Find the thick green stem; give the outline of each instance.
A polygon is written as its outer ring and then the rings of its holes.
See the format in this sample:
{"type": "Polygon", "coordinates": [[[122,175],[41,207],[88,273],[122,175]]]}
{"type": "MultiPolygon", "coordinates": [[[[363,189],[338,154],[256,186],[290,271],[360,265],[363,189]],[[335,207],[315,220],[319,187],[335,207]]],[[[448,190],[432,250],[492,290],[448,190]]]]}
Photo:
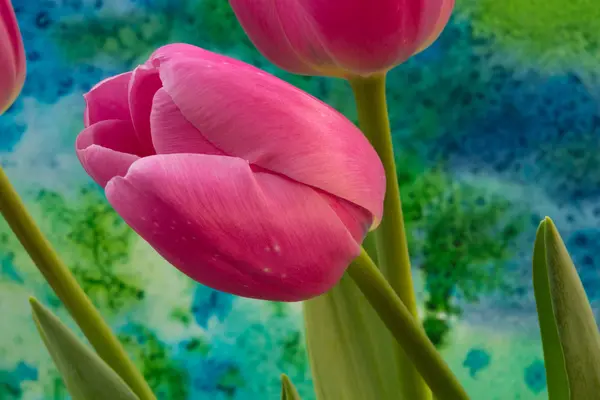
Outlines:
{"type": "MultiPolygon", "coordinates": [[[[382,272],[407,308],[414,317],[418,318],[416,298],[414,289],[399,188],[385,93],[385,74],[381,74],[365,78],[360,77],[349,79],[356,99],[360,128],[376,150],[384,166],[386,179],[386,194],[384,202],[384,213],[380,226],[374,231],[378,258],[378,264],[382,272]]],[[[412,365],[406,359],[404,354],[399,350],[398,359],[401,370],[402,393],[400,397],[415,400],[425,400],[431,398],[427,388],[412,365]]]]}
{"type": "MultiPolygon", "coordinates": [[[[363,248],[361,254],[351,265],[347,271],[371,305],[394,336],[408,358],[414,365],[438,400],[468,400],[469,397],[427,336],[419,321],[413,316],[377,267],[363,248]]],[[[412,397],[404,397],[399,394],[397,398],[406,399],[415,399],[412,397]]]]}
{"type": "Polygon", "coordinates": [[[0,166],[0,211],[19,240],[33,261],[102,359],[125,381],[141,400],[155,400],[156,398],[145,380],[128,356],[121,344],[75,279],[71,272],[59,257],[27,211],[17,192],[11,184],[4,171],[0,166]]]}

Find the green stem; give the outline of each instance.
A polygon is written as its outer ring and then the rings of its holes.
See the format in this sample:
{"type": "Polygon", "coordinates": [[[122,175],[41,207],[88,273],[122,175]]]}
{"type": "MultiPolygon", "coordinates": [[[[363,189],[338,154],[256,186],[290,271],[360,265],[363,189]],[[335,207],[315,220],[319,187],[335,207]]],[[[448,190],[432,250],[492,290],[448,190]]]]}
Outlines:
{"type": "MultiPolygon", "coordinates": [[[[385,73],[365,78],[359,77],[350,79],[350,83],[354,92],[357,106],[360,128],[376,150],[384,166],[386,179],[386,194],[384,202],[384,214],[380,225],[374,232],[378,257],[378,264],[382,272],[407,308],[414,317],[418,318],[417,305],[413,282],[400,195],[385,93],[385,73]]],[[[403,394],[399,397],[414,400],[423,400],[431,398],[427,388],[412,365],[406,359],[404,354],[399,350],[398,355],[403,394]]]]}
{"type": "Polygon", "coordinates": [[[125,381],[141,400],[152,400],[156,399],[149,386],[128,356],[121,344],[75,279],[68,268],[60,259],[34,221],[2,168],[0,166],[0,211],[19,240],[49,284],[70,313],[101,358],[125,381]]]}
{"type": "MultiPolygon", "coordinates": [[[[350,266],[347,271],[388,328],[394,336],[406,355],[414,365],[438,400],[468,400],[469,397],[448,366],[442,358],[418,321],[410,312],[380,271],[363,248],[361,254],[350,266]]],[[[407,398],[399,395],[398,398],[407,398]]]]}

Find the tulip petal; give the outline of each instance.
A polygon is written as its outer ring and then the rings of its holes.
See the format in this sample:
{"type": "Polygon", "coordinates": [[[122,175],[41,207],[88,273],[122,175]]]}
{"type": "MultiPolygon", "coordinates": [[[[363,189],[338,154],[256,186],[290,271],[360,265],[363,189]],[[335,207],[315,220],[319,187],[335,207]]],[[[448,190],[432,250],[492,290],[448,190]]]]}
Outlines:
{"type": "Polygon", "coordinates": [[[0,37],[4,37],[8,39],[8,43],[11,47],[10,51],[16,71],[24,73],[26,67],[25,64],[25,53],[20,31],[14,11],[10,0],[0,0],[0,33],[0,37]]]}
{"type": "Polygon", "coordinates": [[[298,1],[285,2],[286,12],[282,14],[279,9],[282,5],[276,1],[270,0],[257,0],[253,1],[241,0],[230,0],[230,4],[244,30],[253,43],[262,54],[279,67],[296,74],[319,75],[319,71],[315,68],[317,63],[305,61],[312,58],[302,58],[302,53],[308,53],[312,47],[315,54],[319,54],[318,58],[331,61],[322,47],[316,45],[317,41],[306,37],[311,34],[312,30],[297,29],[295,23],[289,28],[281,19],[289,19],[301,26],[307,27],[310,22],[306,21],[306,26],[302,22],[302,16],[298,1]],[[304,35],[305,39],[301,40],[304,35]]]}
{"type": "Polygon", "coordinates": [[[97,84],[87,93],[84,96],[86,102],[85,119],[84,123],[86,128],[95,123],[105,120],[117,120],[128,121],[131,119],[128,102],[128,87],[132,72],[127,72],[106,79],[97,84]]]}
{"type": "Polygon", "coordinates": [[[172,43],[158,48],[150,57],[146,65],[157,66],[164,62],[174,58],[194,58],[211,61],[217,63],[228,65],[233,65],[242,68],[254,68],[246,63],[239,60],[206,50],[199,47],[183,43],[172,43]]]}
{"type": "Polygon", "coordinates": [[[382,213],[385,179],[380,159],[361,131],[337,111],[291,85],[253,67],[241,68],[196,58],[174,59],[162,60],[159,69],[164,88],[185,118],[201,132],[209,142],[226,154],[244,159],[252,164],[285,176],[293,180],[322,190],[366,209],[378,220],[382,213]]]}
{"type": "Polygon", "coordinates": [[[222,151],[218,149],[213,145],[188,121],[187,121],[166,91],[162,88],[155,94],[151,118],[152,134],[152,138],[157,154],[188,153],[206,154],[217,155],[225,155],[222,151]]]}
{"type": "MultiPolygon", "coordinates": [[[[0,115],[11,106],[15,98],[15,87],[17,86],[16,79],[16,66],[13,53],[12,52],[12,44],[6,40],[0,39],[0,73],[2,77],[0,81],[0,115]]],[[[0,38],[6,37],[6,33],[0,19],[0,38]]]]}
{"type": "Polygon", "coordinates": [[[418,53],[426,49],[437,40],[440,35],[448,23],[454,7],[455,0],[431,0],[425,2],[423,11],[422,12],[422,21],[420,24],[420,33],[418,41],[420,46],[416,53],[418,53]]]}
{"type": "Polygon", "coordinates": [[[8,0],[0,0],[0,77],[0,116],[8,108],[12,105],[22,88],[24,81],[26,68],[23,44],[16,18],[13,8],[8,0]]]}
{"type": "Polygon", "coordinates": [[[337,2],[318,0],[307,0],[300,2],[306,14],[311,16],[313,20],[313,25],[324,45],[340,64],[353,71],[366,74],[388,69],[392,66],[404,61],[412,55],[418,46],[417,39],[419,32],[419,24],[423,4],[431,0],[379,0],[375,1],[353,0],[345,0],[342,7],[337,2]]]}
{"type": "Polygon", "coordinates": [[[129,225],[158,251],[164,258],[193,279],[215,289],[247,297],[281,301],[299,301],[321,294],[333,286],[341,277],[350,261],[358,255],[360,248],[322,195],[310,188],[277,175],[253,171],[247,162],[238,158],[193,154],[154,155],[135,161],[124,178],[116,177],[107,184],[106,191],[108,200],[129,225]]]}
{"type": "Polygon", "coordinates": [[[139,153],[146,155],[151,155],[156,153],[153,146],[150,122],[150,116],[154,97],[157,91],[162,87],[162,83],[156,69],[150,66],[143,65],[138,67],[133,71],[128,88],[128,105],[130,112],[132,122],[139,140],[140,147],[139,153]]]}
{"type": "Polygon", "coordinates": [[[140,158],[135,153],[139,147],[139,143],[135,135],[132,124],[128,121],[109,120],[99,122],[90,126],[80,133],[76,141],[77,155],[86,172],[100,185],[104,187],[109,180],[116,176],[124,176],[131,164],[140,158]]]}

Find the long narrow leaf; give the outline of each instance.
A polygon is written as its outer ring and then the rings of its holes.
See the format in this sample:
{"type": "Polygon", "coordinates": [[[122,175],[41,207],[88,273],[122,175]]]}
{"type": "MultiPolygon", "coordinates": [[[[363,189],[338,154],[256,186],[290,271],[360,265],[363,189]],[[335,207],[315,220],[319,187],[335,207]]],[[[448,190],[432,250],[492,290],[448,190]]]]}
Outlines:
{"type": "Polygon", "coordinates": [[[304,311],[307,346],[315,390],[319,400],[362,400],[366,399],[389,400],[397,400],[400,375],[394,351],[395,342],[393,337],[351,278],[345,275],[338,284],[326,294],[304,302],[304,311]]]}
{"type": "Polygon", "coordinates": [[[73,400],[138,400],[138,398],[117,374],[87,346],[82,343],[53,313],[42,305],[35,298],[30,298],[34,321],[44,343],[60,373],[73,400]]]}
{"type": "Polygon", "coordinates": [[[281,377],[282,383],[281,400],[301,400],[299,394],[290,379],[283,373],[281,377]]]}
{"type": "Polygon", "coordinates": [[[569,400],[569,385],[563,350],[559,335],[552,304],[546,261],[546,248],[545,241],[546,221],[544,220],[540,225],[537,232],[534,248],[533,259],[533,284],[537,310],[540,327],[545,363],[549,400],[569,400]]]}
{"type": "Polygon", "coordinates": [[[575,267],[560,235],[551,219],[547,218],[541,224],[536,242],[537,255],[534,259],[534,281],[537,285],[536,294],[536,302],[542,313],[540,320],[546,363],[551,400],[573,399],[590,400],[597,399],[600,392],[600,336],[589,301],[575,267]],[[564,361],[561,373],[559,352],[556,347],[560,348],[564,361]],[[551,327],[551,318],[547,315],[551,311],[554,319],[555,333],[551,327]],[[547,279],[543,280],[543,269],[545,265],[547,279]],[[543,235],[543,253],[539,243],[543,235]],[[558,379],[558,384],[554,382],[550,385],[551,379],[558,379]],[[548,306],[548,293],[552,304],[548,306]],[[566,380],[568,391],[564,386],[566,380]],[[547,290],[543,287],[547,284],[547,290]]]}

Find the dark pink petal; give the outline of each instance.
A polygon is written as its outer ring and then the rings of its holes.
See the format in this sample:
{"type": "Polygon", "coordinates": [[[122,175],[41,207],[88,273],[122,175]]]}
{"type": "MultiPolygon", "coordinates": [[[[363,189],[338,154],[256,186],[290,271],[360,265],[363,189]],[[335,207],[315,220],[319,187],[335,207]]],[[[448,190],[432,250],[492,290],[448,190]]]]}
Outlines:
{"type": "Polygon", "coordinates": [[[213,146],[229,155],[242,158],[255,165],[283,175],[291,179],[322,190],[366,209],[378,220],[381,215],[385,185],[383,168],[377,154],[359,129],[338,112],[304,92],[270,75],[250,66],[241,69],[236,66],[198,58],[173,58],[161,61],[159,68],[163,86],[183,115],[213,146]]]}
{"type": "Polygon", "coordinates": [[[141,65],[134,70],[129,81],[128,98],[128,106],[130,111],[131,119],[141,146],[139,152],[145,156],[155,154],[155,150],[152,141],[150,121],[150,117],[154,96],[158,90],[163,86],[157,71],[154,67],[146,65],[141,65]]]}
{"type": "Polygon", "coordinates": [[[283,69],[297,74],[320,75],[317,66],[327,66],[332,69],[333,61],[319,43],[311,28],[311,19],[303,12],[299,1],[293,1],[279,2],[275,0],[230,0],[230,4],[243,28],[259,51],[272,62],[283,69]]]}
{"type": "Polygon", "coordinates": [[[13,104],[17,92],[16,65],[12,51],[12,43],[8,40],[7,33],[2,25],[2,21],[0,19],[0,75],[2,78],[0,81],[0,115],[13,104]]]}
{"type": "Polygon", "coordinates": [[[305,0],[300,2],[306,14],[312,17],[313,25],[324,46],[345,69],[363,75],[387,70],[410,57],[419,46],[417,42],[421,14],[424,4],[431,0],[379,0],[375,1],[355,0],[344,0],[342,6],[339,1],[305,0]]]}
{"type": "Polygon", "coordinates": [[[77,150],[82,150],[94,144],[99,146],[108,148],[116,151],[138,155],[137,151],[139,148],[139,142],[130,121],[112,120],[106,120],[97,123],[83,130],[78,136],[76,140],[76,146],[77,150]]]}
{"type": "Polygon", "coordinates": [[[0,0],[0,115],[11,106],[19,94],[23,86],[25,77],[26,69],[23,43],[17,22],[15,13],[9,0],[0,0]]]}
{"type": "Polygon", "coordinates": [[[151,116],[152,138],[157,154],[186,153],[192,153],[218,155],[226,155],[213,145],[189,122],[185,119],[178,108],[164,89],[159,89],[154,98],[154,102],[151,116]]]}
{"type": "Polygon", "coordinates": [[[0,42],[7,42],[10,46],[10,53],[14,62],[15,70],[19,74],[24,74],[26,67],[25,53],[22,39],[16,16],[10,0],[0,0],[0,42]]]}
{"type": "Polygon", "coordinates": [[[108,120],[94,124],[83,130],[76,139],[76,148],[78,157],[86,172],[100,185],[104,187],[109,180],[116,176],[124,176],[131,164],[139,158],[136,154],[139,144],[130,121],[108,120]]]}
{"type": "Polygon", "coordinates": [[[117,120],[130,121],[130,116],[128,100],[128,89],[129,83],[132,73],[128,72],[104,80],[97,84],[87,93],[84,96],[86,103],[85,118],[84,122],[86,127],[103,120],[117,120]]]}
{"type": "Polygon", "coordinates": [[[124,176],[132,163],[140,158],[131,154],[119,152],[95,145],[90,146],[90,147],[77,151],[77,155],[84,169],[96,183],[104,187],[110,180],[116,176],[124,176]]]}
{"type": "Polygon", "coordinates": [[[323,293],[337,283],[350,261],[359,254],[359,246],[324,198],[312,189],[276,175],[252,171],[248,163],[238,158],[190,154],[153,155],[135,162],[124,178],[116,177],[105,187],[108,200],[129,225],[154,247],[163,257],[194,280],[219,290],[247,297],[281,301],[294,301],[303,300],[323,293]]]}

